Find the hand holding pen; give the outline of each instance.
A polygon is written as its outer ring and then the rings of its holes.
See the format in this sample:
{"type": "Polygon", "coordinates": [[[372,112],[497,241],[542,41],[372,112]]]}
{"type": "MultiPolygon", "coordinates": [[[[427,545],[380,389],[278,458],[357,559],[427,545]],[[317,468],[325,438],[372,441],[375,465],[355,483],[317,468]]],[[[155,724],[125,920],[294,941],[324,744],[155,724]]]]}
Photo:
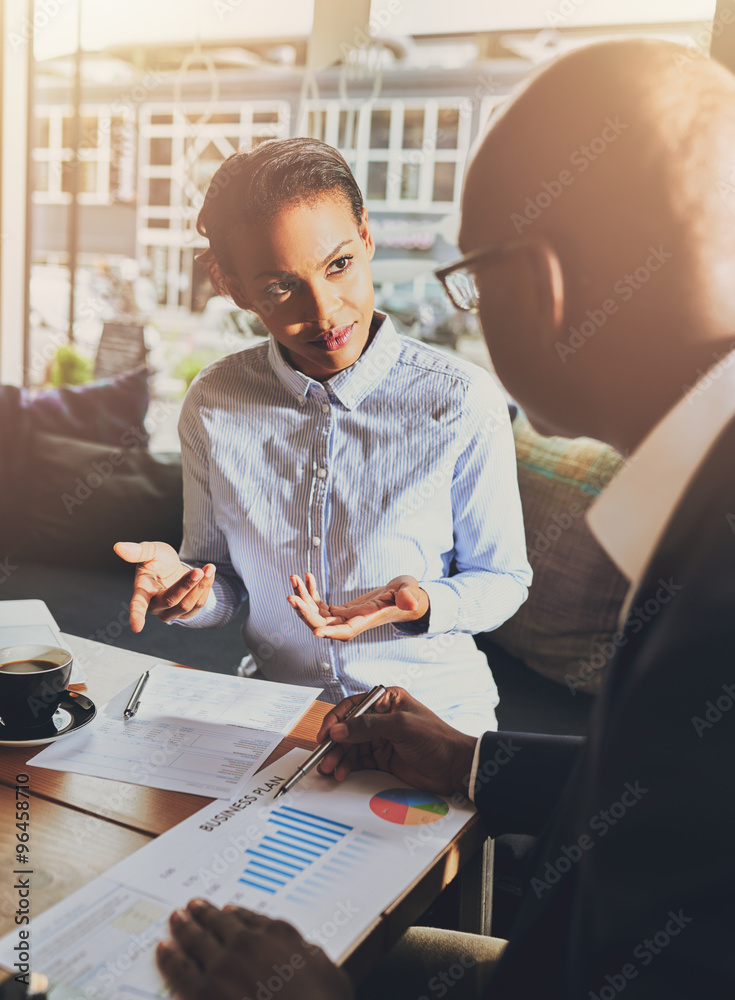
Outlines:
{"type": "MultiPolygon", "coordinates": [[[[287,793],[298,781],[312,770],[336,745],[333,740],[329,739],[315,750],[306,760],[284,783],[276,792],[274,798],[287,793]]],[[[386,692],[385,686],[377,685],[357,704],[352,707],[344,719],[355,719],[365,714],[386,692]]]]}
{"type": "Polygon", "coordinates": [[[365,769],[380,770],[394,775],[412,787],[444,795],[459,791],[467,796],[477,738],[460,732],[445,722],[401,687],[391,686],[377,701],[371,714],[358,717],[350,714],[361,696],[348,697],[330,710],[324,718],[317,738],[331,737],[332,746],[321,761],[319,769],[323,775],[333,775],[337,781],[344,781],[351,771],[365,769]]]}

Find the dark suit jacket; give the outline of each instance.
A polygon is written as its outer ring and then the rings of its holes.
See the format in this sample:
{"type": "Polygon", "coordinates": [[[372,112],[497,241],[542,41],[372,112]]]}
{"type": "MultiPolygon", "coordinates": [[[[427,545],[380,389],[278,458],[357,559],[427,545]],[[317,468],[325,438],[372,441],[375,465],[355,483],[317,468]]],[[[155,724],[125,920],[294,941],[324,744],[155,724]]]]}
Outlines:
{"type": "Polygon", "coordinates": [[[512,757],[499,746],[510,734],[488,733],[483,737],[476,795],[477,806],[492,836],[507,832],[540,834],[531,877],[508,948],[488,991],[488,998],[583,1000],[643,1000],[721,997],[735,998],[735,461],[735,420],[714,445],[668,527],[637,594],[584,740],[512,734],[512,757]]]}

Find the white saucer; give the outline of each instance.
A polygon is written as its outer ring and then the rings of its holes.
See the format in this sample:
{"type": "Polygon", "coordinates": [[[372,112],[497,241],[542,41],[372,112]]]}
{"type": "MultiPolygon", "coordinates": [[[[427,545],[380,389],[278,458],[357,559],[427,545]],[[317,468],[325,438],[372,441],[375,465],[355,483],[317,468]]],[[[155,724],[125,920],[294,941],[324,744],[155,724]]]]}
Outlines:
{"type": "Polygon", "coordinates": [[[92,721],[96,714],[96,708],[93,702],[85,695],[75,691],[67,691],[63,693],[59,707],[50,721],[42,726],[11,729],[0,722],[0,746],[36,746],[51,743],[80,729],[92,721]]]}

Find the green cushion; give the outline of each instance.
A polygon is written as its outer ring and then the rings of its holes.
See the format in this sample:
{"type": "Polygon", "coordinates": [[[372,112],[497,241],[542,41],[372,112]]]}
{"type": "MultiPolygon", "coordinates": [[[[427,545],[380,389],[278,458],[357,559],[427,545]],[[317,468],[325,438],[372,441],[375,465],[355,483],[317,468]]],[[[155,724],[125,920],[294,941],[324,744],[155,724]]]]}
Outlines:
{"type": "Polygon", "coordinates": [[[571,691],[597,692],[609,658],[603,653],[612,634],[618,630],[618,615],[627,590],[627,582],[591,534],[583,514],[621,467],[623,459],[612,447],[588,438],[568,439],[538,435],[521,412],[513,423],[518,465],[518,476],[524,515],[529,560],[535,573],[528,600],[511,619],[492,634],[500,646],[543,675],[567,685],[571,691]]]}

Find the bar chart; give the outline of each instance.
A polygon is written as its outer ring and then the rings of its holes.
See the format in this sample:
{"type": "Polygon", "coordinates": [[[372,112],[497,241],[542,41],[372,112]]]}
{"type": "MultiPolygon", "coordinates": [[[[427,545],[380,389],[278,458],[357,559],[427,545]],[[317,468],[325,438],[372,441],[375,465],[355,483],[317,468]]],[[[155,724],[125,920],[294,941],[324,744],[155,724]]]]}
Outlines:
{"type": "Polygon", "coordinates": [[[266,830],[258,845],[245,849],[246,864],[238,882],[272,897],[282,893],[293,902],[308,905],[309,901],[328,894],[335,883],[339,883],[360,867],[370,863],[370,857],[378,848],[382,838],[368,831],[355,831],[353,827],[313,813],[287,806],[273,809],[266,823],[266,830]]]}

